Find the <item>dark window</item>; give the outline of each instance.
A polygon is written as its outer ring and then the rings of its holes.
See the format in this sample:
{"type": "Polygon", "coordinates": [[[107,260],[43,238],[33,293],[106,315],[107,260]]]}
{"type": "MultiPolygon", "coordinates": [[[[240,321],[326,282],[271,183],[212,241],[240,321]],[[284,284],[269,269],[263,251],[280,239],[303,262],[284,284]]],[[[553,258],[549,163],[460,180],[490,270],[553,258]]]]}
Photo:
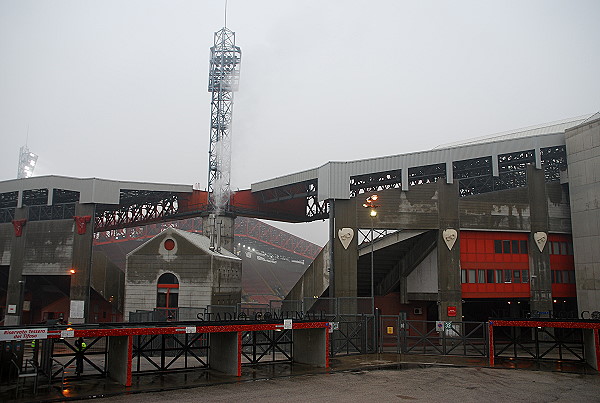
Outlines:
{"type": "Polygon", "coordinates": [[[178,299],[179,285],[177,277],[171,273],[165,273],[159,277],[157,287],[157,299],[156,308],[178,308],[178,299]]]}
{"type": "Polygon", "coordinates": [[[170,273],[165,273],[160,276],[158,280],[158,284],[168,284],[170,285],[175,284],[179,284],[177,278],[174,274],[170,273]]]}
{"type": "Polygon", "coordinates": [[[565,242],[561,242],[560,245],[560,254],[563,255],[567,255],[567,243],[565,242]]]}
{"type": "Polygon", "coordinates": [[[528,283],[529,281],[529,271],[527,270],[522,270],[522,282],[524,283],[528,283]]]}
{"type": "Polygon", "coordinates": [[[494,283],[494,270],[487,270],[487,283],[494,283]]]}
{"type": "Polygon", "coordinates": [[[563,283],[562,278],[562,272],[557,270],[553,271],[552,270],[553,278],[552,282],[558,284],[563,283]]]}
{"type": "Polygon", "coordinates": [[[504,240],[503,243],[503,253],[511,253],[510,249],[511,243],[509,240],[504,240]]]}
{"type": "Polygon", "coordinates": [[[502,253],[502,241],[500,240],[495,240],[494,243],[495,253],[502,253]]]}
{"type": "Polygon", "coordinates": [[[507,283],[511,283],[512,278],[512,274],[511,270],[504,270],[504,282],[507,283]]]}
{"type": "Polygon", "coordinates": [[[520,270],[514,270],[513,273],[513,282],[516,283],[521,283],[521,274],[520,270]]]}
{"type": "Polygon", "coordinates": [[[573,251],[573,247],[571,243],[569,241],[567,244],[567,253],[568,255],[572,255],[574,254],[573,251]]]}
{"type": "Polygon", "coordinates": [[[522,240],[521,242],[520,240],[520,253],[525,254],[529,253],[528,252],[527,240],[522,240]]]}
{"type": "Polygon", "coordinates": [[[519,252],[519,241],[517,240],[513,240],[512,243],[512,253],[518,254],[519,252]]]}

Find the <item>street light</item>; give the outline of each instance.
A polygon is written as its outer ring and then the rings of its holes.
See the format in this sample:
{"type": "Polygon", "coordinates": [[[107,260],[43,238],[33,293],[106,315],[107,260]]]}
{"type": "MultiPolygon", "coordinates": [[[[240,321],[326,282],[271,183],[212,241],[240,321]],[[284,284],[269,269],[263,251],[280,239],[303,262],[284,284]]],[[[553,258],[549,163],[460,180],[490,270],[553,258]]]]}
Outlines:
{"type": "Polygon", "coordinates": [[[371,247],[371,292],[372,312],[373,316],[375,314],[374,293],[374,230],[374,219],[377,215],[376,209],[381,206],[374,203],[378,200],[378,195],[375,194],[368,197],[363,205],[364,208],[370,209],[371,225],[371,241],[370,239],[371,247]]]}

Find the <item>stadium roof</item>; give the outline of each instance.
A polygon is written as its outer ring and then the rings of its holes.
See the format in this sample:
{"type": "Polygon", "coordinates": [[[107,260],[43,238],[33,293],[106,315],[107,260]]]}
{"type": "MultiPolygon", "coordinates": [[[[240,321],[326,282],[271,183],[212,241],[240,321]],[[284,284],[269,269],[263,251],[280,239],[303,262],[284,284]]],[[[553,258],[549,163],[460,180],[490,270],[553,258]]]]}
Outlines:
{"type": "Polygon", "coordinates": [[[590,114],[553,122],[440,146],[430,150],[353,161],[329,162],[319,167],[251,184],[252,192],[260,192],[306,182],[316,183],[317,199],[321,201],[332,199],[349,199],[351,195],[350,183],[353,177],[378,173],[401,173],[401,190],[409,191],[409,170],[416,167],[420,169],[435,165],[445,165],[445,176],[448,183],[453,183],[453,162],[492,157],[493,176],[498,176],[498,156],[512,153],[531,152],[535,155],[535,167],[541,169],[542,149],[565,146],[565,130],[578,125],[587,120],[594,118],[598,114],[590,114]]]}

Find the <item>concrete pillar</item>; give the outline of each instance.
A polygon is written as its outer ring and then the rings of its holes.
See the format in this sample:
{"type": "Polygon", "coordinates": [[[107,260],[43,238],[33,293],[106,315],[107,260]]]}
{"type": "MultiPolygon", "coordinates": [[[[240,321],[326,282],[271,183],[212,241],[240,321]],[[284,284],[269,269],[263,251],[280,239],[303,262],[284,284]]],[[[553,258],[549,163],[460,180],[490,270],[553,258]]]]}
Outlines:
{"type": "MultiPolygon", "coordinates": [[[[357,292],[358,235],[357,220],[357,212],[356,197],[349,200],[335,200],[335,210],[333,238],[329,241],[333,249],[333,265],[332,270],[335,278],[333,295],[337,298],[357,298],[357,292]],[[350,244],[345,248],[340,239],[340,231],[348,231],[345,229],[351,229],[353,234],[350,244]]],[[[356,304],[342,304],[340,313],[356,313],[356,304]]]]}
{"type": "Polygon", "coordinates": [[[210,238],[213,233],[215,247],[218,247],[217,242],[220,241],[220,247],[232,252],[233,252],[234,232],[234,218],[229,216],[220,215],[212,219],[212,217],[202,217],[202,227],[203,235],[210,238]],[[216,233],[214,229],[216,225],[218,231],[216,233]]]}
{"type": "Polygon", "coordinates": [[[209,340],[209,355],[208,359],[209,367],[211,368],[229,375],[241,376],[241,332],[221,332],[217,333],[211,333],[209,340]]]}
{"type": "Polygon", "coordinates": [[[133,340],[133,336],[108,336],[108,347],[107,368],[109,377],[114,380],[125,386],[131,386],[133,340]]]}
{"type": "Polygon", "coordinates": [[[527,168],[528,196],[530,211],[531,232],[529,238],[529,249],[530,291],[530,311],[547,312],[552,311],[552,296],[549,245],[547,241],[549,228],[548,217],[548,208],[545,182],[544,171],[536,168],[530,164],[527,168]],[[541,253],[534,238],[536,233],[545,233],[546,243],[541,253]]]}
{"type": "MultiPolygon", "coordinates": [[[[22,315],[25,281],[25,276],[22,275],[23,271],[27,230],[27,222],[26,222],[19,237],[16,236],[16,231],[13,230],[10,259],[10,265],[7,292],[6,308],[7,312],[4,323],[6,326],[19,325],[22,321],[22,315]],[[14,313],[10,313],[12,308],[14,308],[14,313]]],[[[28,217],[28,211],[27,207],[23,207],[15,209],[15,221],[20,220],[26,220],[28,217]]]]}
{"type": "Polygon", "coordinates": [[[438,314],[439,320],[448,321],[462,321],[462,295],[460,265],[460,226],[458,200],[459,202],[458,182],[448,184],[444,181],[438,181],[438,215],[439,227],[437,244],[438,260],[438,314]],[[444,236],[451,238],[453,233],[454,243],[450,250],[444,236]],[[455,316],[448,315],[453,312],[455,316]]]}
{"type": "Polygon", "coordinates": [[[74,232],[73,245],[72,268],[76,271],[71,276],[70,294],[71,308],[69,318],[69,323],[85,323],[88,319],[90,297],[92,258],[93,229],[94,225],[94,204],[80,204],[76,204],[75,217],[91,216],[90,221],[85,224],[85,231],[82,235],[78,233],[78,226],[75,220],[73,224],[74,232]],[[80,313],[83,307],[83,315],[80,313]]]}
{"type": "Polygon", "coordinates": [[[293,361],[299,363],[322,367],[327,367],[327,329],[323,328],[317,329],[297,329],[293,331],[293,361]]]}
{"type": "MultiPolygon", "coordinates": [[[[400,274],[399,281],[399,303],[402,304],[408,304],[409,302],[408,296],[407,281],[407,277],[402,274],[400,274]]],[[[402,269],[401,267],[400,270],[402,269]]]]}

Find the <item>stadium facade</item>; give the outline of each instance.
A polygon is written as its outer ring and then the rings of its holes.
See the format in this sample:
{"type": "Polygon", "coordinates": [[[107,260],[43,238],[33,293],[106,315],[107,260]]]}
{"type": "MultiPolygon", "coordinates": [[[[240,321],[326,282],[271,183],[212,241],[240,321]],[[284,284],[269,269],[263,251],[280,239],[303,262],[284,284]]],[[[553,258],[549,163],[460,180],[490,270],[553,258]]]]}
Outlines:
{"type": "MultiPolygon", "coordinates": [[[[329,218],[330,240],[287,296],[288,300],[309,301],[321,296],[350,299],[375,297],[373,306],[386,314],[402,314],[415,319],[478,320],[493,316],[519,316],[565,312],[597,312],[600,299],[600,190],[600,113],[443,146],[426,151],[348,162],[330,162],[320,167],[253,184],[250,191],[241,191],[250,207],[233,204],[239,216],[269,218],[269,205],[278,215],[308,221],[329,218]],[[371,209],[362,206],[376,194],[376,216],[369,215],[371,209]]],[[[95,256],[92,245],[99,223],[108,228],[136,224],[137,217],[151,217],[155,222],[209,215],[207,211],[192,208],[193,200],[206,200],[206,195],[193,190],[191,186],[82,179],[48,176],[0,182],[0,303],[6,316],[5,324],[18,324],[35,311],[37,319],[48,319],[48,293],[61,294],[69,304],[68,319],[74,322],[94,321],[108,313],[108,320],[122,318],[124,273],[106,257],[95,256]]],[[[224,241],[233,246],[233,225],[223,235],[224,241]]],[[[369,310],[356,304],[347,310],[369,310]]],[[[159,281],[155,272],[147,285],[159,281]]]]}

